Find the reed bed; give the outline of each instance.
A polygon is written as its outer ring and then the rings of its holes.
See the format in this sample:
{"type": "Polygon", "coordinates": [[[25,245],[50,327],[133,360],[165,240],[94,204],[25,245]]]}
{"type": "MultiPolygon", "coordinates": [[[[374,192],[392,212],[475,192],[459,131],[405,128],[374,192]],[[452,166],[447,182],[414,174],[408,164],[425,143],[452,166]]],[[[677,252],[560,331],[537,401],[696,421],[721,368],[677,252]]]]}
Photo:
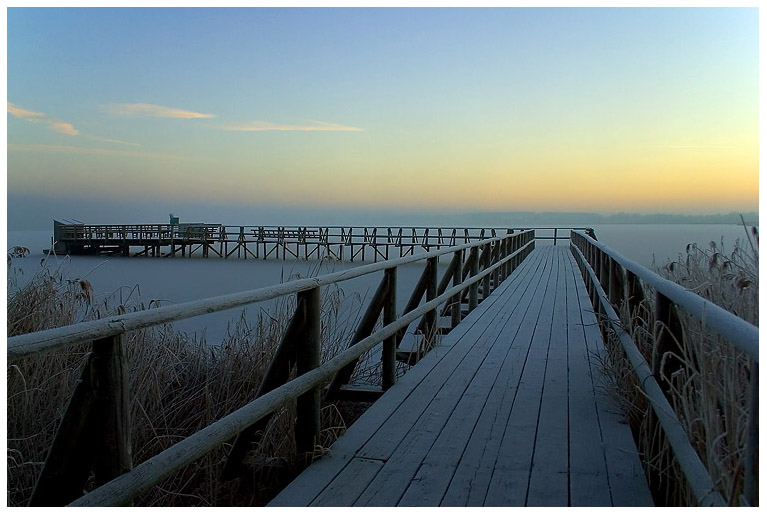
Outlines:
{"type": "MultiPolygon", "coordinates": [[[[295,297],[282,297],[268,310],[262,309],[252,321],[244,312],[231,324],[221,345],[209,345],[203,337],[191,337],[167,324],[126,334],[130,376],[133,462],[140,463],[252,400],[295,307],[295,297]]],[[[8,403],[7,499],[9,507],[26,505],[90,348],[83,345],[7,364],[8,403]]],[[[305,466],[304,458],[297,455],[292,435],[296,406],[287,404],[272,419],[258,444],[253,447],[247,458],[249,474],[226,483],[219,478],[231,444],[227,444],[181,470],[135,500],[138,506],[241,506],[263,505],[305,466]]],[[[138,302],[116,303],[114,296],[98,297],[87,280],[66,278],[62,271],[43,268],[24,288],[14,288],[8,302],[8,336],[22,334],[130,310],[151,309],[155,303],[145,306],[138,302]]],[[[360,295],[346,295],[338,285],[322,289],[322,360],[326,360],[347,346],[363,301],[360,295]]],[[[320,456],[365,408],[365,404],[344,402],[323,405],[321,439],[314,453],[320,456]]],[[[360,366],[354,375],[363,378],[374,374],[360,366]]],[[[310,273],[319,273],[319,266],[310,273]]]]}
{"type": "MultiPolygon", "coordinates": [[[[749,394],[750,365],[748,357],[708,328],[705,323],[679,309],[678,313],[682,331],[682,340],[676,342],[678,351],[663,357],[678,362],[673,372],[660,378],[660,382],[667,390],[667,396],[694,447],[710,474],[718,491],[729,505],[743,505],[745,449],[749,394]]],[[[758,326],[758,231],[754,227],[744,240],[737,240],[730,251],[723,242],[711,242],[706,249],[691,243],[677,259],[655,267],[657,273],[679,284],[751,323],[758,326]]],[[[623,410],[635,436],[646,470],[656,504],[669,506],[695,506],[695,501],[674,459],[664,435],[641,392],[622,351],[613,336],[607,346],[606,370],[610,389],[619,393],[623,410]]],[[[629,313],[625,303],[620,310],[623,326],[629,332],[648,363],[652,363],[657,329],[653,323],[654,298],[647,286],[643,285],[646,297],[633,313],[629,313]]]]}

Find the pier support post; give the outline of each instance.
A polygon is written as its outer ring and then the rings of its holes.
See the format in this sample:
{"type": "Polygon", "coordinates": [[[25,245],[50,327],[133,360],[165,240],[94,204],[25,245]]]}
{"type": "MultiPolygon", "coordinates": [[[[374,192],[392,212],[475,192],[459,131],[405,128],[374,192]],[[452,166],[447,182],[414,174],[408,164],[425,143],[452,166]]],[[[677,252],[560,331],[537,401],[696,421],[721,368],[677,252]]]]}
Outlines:
{"type": "MultiPolygon", "coordinates": [[[[396,359],[397,337],[396,333],[385,340],[382,347],[382,387],[385,391],[392,386],[396,380],[396,359]]],[[[383,322],[384,326],[394,322],[397,318],[396,313],[396,296],[397,268],[393,267],[385,270],[385,274],[387,285],[387,293],[383,311],[383,322]]]]}
{"type": "MultiPolygon", "coordinates": [[[[424,315],[424,350],[430,350],[434,345],[436,341],[437,330],[438,312],[437,307],[424,315]]],[[[438,257],[433,257],[428,259],[427,268],[429,269],[426,288],[426,303],[437,297],[438,281],[438,257]]]]}
{"type": "MultiPolygon", "coordinates": [[[[461,294],[460,292],[451,298],[451,327],[455,327],[461,322],[461,294]]],[[[462,281],[461,274],[462,276],[462,263],[463,251],[456,251],[454,254],[454,259],[456,262],[456,266],[454,267],[452,281],[454,287],[460,285],[462,281]]]]}
{"type": "MultiPolygon", "coordinates": [[[[470,269],[470,276],[473,277],[477,275],[479,271],[479,247],[473,246],[470,251],[471,268],[470,269]]],[[[469,292],[469,311],[473,311],[478,305],[478,282],[474,282],[470,287],[469,292]]]]}
{"type": "MultiPolygon", "coordinates": [[[[297,375],[301,375],[319,367],[321,351],[321,306],[320,287],[315,288],[297,293],[299,305],[303,303],[305,311],[305,320],[301,343],[298,347],[296,363],[297,375]]],[[[319,443],[321,424],[320,418],[321,398],[320,387],[315,387],[297,398],[296,405],[297,418],[295,428],[295,433],[297,452],[306,456],[306,461],[310,462],[313,458],[315,446],[319,443]]]]}
{"type": "MultiPolygon", "coordinates": [[[[491,248],[489,243],[484,246],[481,258],[481,266],[484,272],[490,265],[490,258],[491,248]]],[[[484,276],[482,283],[482,289],[483,291],[482,300],[486,299],[490,294],[490,273],[484,276]]]]}
{"type": "Polygon", "coordinates": [[[82,374],[69,403],[29,502],[29,506],[62,506],[81,496],[92,469],[95,476],[95,484],[99,486],[132,469],[128,368],[123,334],[93,341],[93,350],[85,364],[82,374]]]}

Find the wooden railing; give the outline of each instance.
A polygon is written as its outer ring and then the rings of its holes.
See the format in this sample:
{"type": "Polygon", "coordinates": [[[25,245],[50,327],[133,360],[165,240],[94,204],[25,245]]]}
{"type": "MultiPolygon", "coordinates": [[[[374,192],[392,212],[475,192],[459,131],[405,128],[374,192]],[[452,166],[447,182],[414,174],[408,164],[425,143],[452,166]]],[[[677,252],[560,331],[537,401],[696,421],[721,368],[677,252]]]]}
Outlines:
{"type": "Polygon", "coordinates": [[[166,477],[236,436],[224,473],[236,476],[246,447],[274,412],[293,398],[298,404],[295,437],[299,452],[312,451],[319,435],[319,410],[324,384],[326,400],[340,393],[361,356],[382,342],[382,389],[388,389],[396,380],[397,347],[410,324],[417,320],[426,349],[433,345],[438,331],[439,305],[448,304],[452,327],[459,323],[463,315],[460,302],[466,298],[470,312],[523,261],[535,246],[534,231],[525,231],[420,254],[269,287],[127,314],[9,338],[7,344],[8,362],[27,356],[37,355],[80,343],[92,342],[92,350],[63,418],[31,498],[30,505],[70,505],[85,506],[124,505],[166,477]],[[297,306],[253,401],[133,468],[130,445],[129,397],[125,345],[126,332],[276,298],[296,294],[297,306]],[[346,350],[320,364],[320,289],[325,286],[377,272],[385,273],[346,350]],[[397,267],[419,261],[427,262],[402,314],[396,314],[397,267]],[[438,281],[438,261],[442,255],[453,255],[442,281],[438,281]],[[80,498],[84,487],[93,471],[98,487],[80,498]],[[289,363],[296,364],[298,377],[288,382],[289,363]],[[382,314],[384,327],[374,331],[375,323],[382,314]]]}
{"type": "Polygon", "coordinates": [[[758,506],[758,328],[675,283],[664,278],[615,252],[585,233],[573,232],[571,236],[571,248],[580,266],[605,342],[610,333],[617,338],[637,377],[639,383],[671,447],[674,457],[698,503],[703,506],[726,506],[723,496],[718,492],[710,475],[693,446],[669,401],[669,379],[680,364],[676,357],[681,355],[680,344],[684,339],[677,310],[683,310],[704,323],[707,329],[713,330],[750,358],[750,381],[744,471],[743,501],[752,506],[758,506]],[[628,333],[638,322],[653,329],[653,362],[649,365],[628,333]],[[639,303],[654,294],[654,313],[644,313],[638,309],[639,303]],[[617,313],[622,306],[628,310],[631,328],[624,327],[617,313]]]}
{"type": "Polygon", "coordinates": [[[558,241],[569,239],[569,230],[592,230],[587,228],[474,228],[426,227],[288,226],[235,226],[219,224],[187,223],[183,224],[105,225],[64,224],[54,222],[55,253],[119,252],[129,256],[130,247],[144,247],[136,255],[172,256],[201,254],[207,258],[211,253],[220,257],[295,259],[371,260],[375,262],[483,240],[529,230],[536,230],[536,240],[552,240],[556,246],[558,241]]]}

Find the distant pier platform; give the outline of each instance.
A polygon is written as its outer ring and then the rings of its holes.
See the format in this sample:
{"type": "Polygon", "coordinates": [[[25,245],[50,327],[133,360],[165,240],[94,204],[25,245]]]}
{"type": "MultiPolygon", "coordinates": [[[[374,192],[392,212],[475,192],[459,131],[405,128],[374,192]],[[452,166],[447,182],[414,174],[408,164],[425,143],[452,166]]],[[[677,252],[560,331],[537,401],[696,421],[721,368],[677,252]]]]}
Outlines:
{"type": "MultiPolygon", "coordinates": [[[[475,227],[421,227],[311,226],[257,226],[198,223],[104,225],[54,222],[54,253],[64,255],[106,254],[127,256],[182,257],[202,256],[207,257],[254,259],[327,259],[340,261],[371,260],[375,262],[484,240],[518,232],[521,228],[475,227]]],[[[536,236],[537,239],[564,240],[569,238],[569,229],[548,228],[551,236],[536,236]]]]}

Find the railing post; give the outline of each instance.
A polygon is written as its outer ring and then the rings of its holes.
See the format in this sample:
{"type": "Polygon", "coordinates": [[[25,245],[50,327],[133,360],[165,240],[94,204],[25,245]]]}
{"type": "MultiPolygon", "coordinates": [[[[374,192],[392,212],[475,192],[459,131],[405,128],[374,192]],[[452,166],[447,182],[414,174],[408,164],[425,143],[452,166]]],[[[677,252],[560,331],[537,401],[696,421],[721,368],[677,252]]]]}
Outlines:
{"type": "MultiPolygon", "coordinates": [[[[314,288],[297,293],[299,305],[303,302],[305,313],[305,320],[302,338],[296,350],[296,365],[297,375],[301,375],[319,367],[321,350],[321,306],[320,287],[314,288]]],[[[298,455],[305,455],[307,461],[311,461],[315,447],[319,442],[321,426],[320,416],[321,398],[320,387],[316,387],[297,397],[296,406],[295,438],[298,455]]]]}
{"type": "Polygon", "coordinates": [[[610,257],[604,252],[601,250],[599,251],[600,257],[600,273],[599,275],[600,283],[604,292],[608,293],[610,289],[609,280],[609,264],[610,257]]]}
{"type": "MultiPolygon", "coordinates": [[[[298,353],[310,353],[311,341],[305,349],[299,349],[307,334],[312,334],[312,330],[307,330],[307,319],[310,311],[305,304],[314,302],[310,293],[312,289],[298,294],[296,308],[273,355],[256,393],[255,398],[260,397],[286,383],[289,379],[289,375],[294,363],[298,362],[298,353]]],[[[264,431],[272,415],[268,415],[252,424],[239,433],[230,451],[221,474],[223,479],[232,479],[242,473],[242,462],[252,442],[258,439],[258,435],[264,431]]],[[[304,363],[311,360],[307,357],[303,358],[304,363]]]]}
{"type": "MultiPolygon", "coordinates": [[[[513,245],[513,236],[507,235],[504,240],[505,242],[505,251],[503,257],[505,258],[512,254],[514,250],[513,245]]],[[[511,260],[508,260],[502,267],[504,274],[504,281],[511,273],[511,260]]]]}
{"type": "Polygon", "coordinates": [[[94,471],[97,485],[103,484],[132,469],[129,372],[125,344],[125,335],[121,334],[95,341],[93,347],[93,380],[96,393],[96,409],[93,415],[103,427],[101,434],[97,436],[101,450],[95,453],[94,471]]]}
{"type": "MultiPolygon", "coordinates": [[[[510,253],[513,253],[519,250],[521,246],[516,235],[510,235],[510,253]]],[[[516,268],[519,255],[515,255],[509,262],[508,265],[509,275],[511,275],[516,268]]]]}
{"type": "Polygon", "coordinates": [[[608,298],[611,304],[617,309],[620,301],[620,289],[619,284],[620,272],[618,263],[611,258],[608,258],[609,274],[609,283],[608,298]]]}
{"type": "MultiPolygon", "coordinates": [[[[479,270],[479,250],[478,246],[473,246],[470,251],[471,255],[471,261],[470,276],[473,277],[477,275],[479,270]]],[[[469,291],[469,311],[473,311],[478,305],[478,281],[471,284],[469,291]]]]}
{"type": "MultiPolygon", "coordinates": [[[[388,296],[388,276],[384,275],[378,287],[358,324],[354,334],[349,344],[349,348],[372,333],[379,318],[382,311],[385,307],[388,296]]],[[[326,391],[325,400],[328,401],[335,399],[344,384],[348,384],[353,374],[357,361],[353,361],[341,369],[335,374],[326,391]]]]}
{"type": "MultiPolygon", "coordinates": [[[[509,235],[509,254],[513,254],[515,252],[519,250],[520,246],[516,235],[509,235]]],[[[515,264],[516,256],[508,262],[508,275],[512,274],[515,268],[515,264]]]]}
{"type": "MultiPolygon", "coordinates": [[[[491,250],[490,243],[485,243],[483,251],[481,257],[481,267],[484,272],[488,268],[490,264],[491,255],[491,250]]],[[[482,293],[483,291],[482,299],[483,301],[490,296],[490,274],[488,274],[483,277],[482,282],[482,293]]]]}
{"type": "MultiPolygon", "coordinates": [[[[455,327],[461,322],[461,294],[460,292],[451,298],[451,327],[455,327]]],[[[457,286],[461,284],[462,280],[462,261],[463,251],[456,251],[454,254],[454,259],[456,262],[453,272],[453,286],[457,286]]]]}
{"type": "Polygon", "coordinates": [[[604,309],[600,300],[599,289],[605,290],[604,286],[606,279],[603,262],[606,258],[606,256],[602,250],[595,248],[595,261],[596,267],[595,271],[597,276],[598,282],[595,286],[594,300],[595,304],[595,312],[597,316],[602,335],[604,340],[607,341],[607,331],[608,325],[605,316],[604,309]]]}
{"type": "MultiPolygon", "coordinates": [[[[432,348],[436,342],[438,315],[437,307],[427,312],[424,316],[424,350],[428,350],[432,348]]],[[[426,303],[437,297],[438,281],[438,257],[432,257],[428,259],[427,265],[429,270],[428,275],[426,289],[426,303]]]]}
{"type": "MultiPolygon", "coordinates": [[[[382,387],[385,391],[392,386],[396,380],[396,361],[397,333],[384,340],[382,348],[382,387]]],[[[387,283],[387,294],[383,310],[383,322],[384,326],[394,322],[397,318],[396,313],[396,296],[397,268],[393,267],[385,270],[385,275],[387,283]]]]}
{"type": "MultiPolygon", "coordinates": [[[[508,237],[504,237],[503,242],[502,250],[503,250],[501,258],[506,258],[511,252],[511,246],[510,241],[508,237]]],[[[501,268],[502,272],[501,271],[502,277],[502,282],[505,281],[509,274],[508,266],[509,268],[509,261],[503,264],[501,268]]]]}
{"type": "Polygon", "coordinates": [[[99,486],[132,469],[129,386],[127,361],[123,334],[93,341],[93,350],[84,367],[81,378],[71,398],[29,502],[29,506],[62,506],[81,496],[91,470],[95,472],[95,484],[99,486]]]}
{"type": "Polygon", "coordinates": [[[558,229],[556,228],[554,228],[554,246],[558,245],[557,244],[557,241],[558,229]]]}

